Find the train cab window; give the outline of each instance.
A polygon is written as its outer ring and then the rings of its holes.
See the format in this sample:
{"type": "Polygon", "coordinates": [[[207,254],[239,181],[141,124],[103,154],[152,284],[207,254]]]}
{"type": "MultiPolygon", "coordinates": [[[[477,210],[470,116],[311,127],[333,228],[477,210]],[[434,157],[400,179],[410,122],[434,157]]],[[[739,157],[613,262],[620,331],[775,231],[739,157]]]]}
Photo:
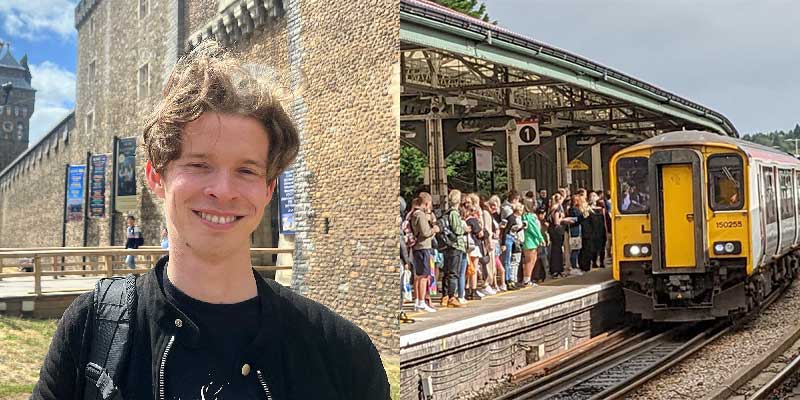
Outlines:
{"type": "Polygon", "coordinates": [[[741,209],[744,203],[743,194],[743,167],[741,157],[735,154],[711,155],[707,161],[709,189],[710,208],[715,211],[730,210],[736,210],[741,209]]]}
{"type": "Polygon", "coordinates": [[[616,168],[618,191],[618,208],[621,214],[645,214],[649,213],[649,202],[648,159],[644,157],[630,157],[617,160],[616,168]]]}

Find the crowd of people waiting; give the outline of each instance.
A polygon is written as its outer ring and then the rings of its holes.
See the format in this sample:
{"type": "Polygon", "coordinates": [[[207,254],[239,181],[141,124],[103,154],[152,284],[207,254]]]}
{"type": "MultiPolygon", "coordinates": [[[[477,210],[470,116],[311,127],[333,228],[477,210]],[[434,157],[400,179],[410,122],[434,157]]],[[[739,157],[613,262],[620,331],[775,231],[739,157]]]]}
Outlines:
{"type": "Polygon", "coordinates": [[[497,195],[486,198],[474,193],[463,193],[458,190],[451,190],[443,207],[433,210],[431,194],[421,191],[407,208],[404,198],[400,197],[401,229],[401,260],[403,267],[403,294],[407,301],[414,300],[414,311],[437,312],[429,296],[441,292],[441,307],[461,307],[471,300],[477,300],[505,291],[535,286],[544,280],[572,275],[580,275],[594,268],[603,268],[610,235],[610,204],[602,190],[592,191],[580,189],[572,195],[565,186],[549,197],[545,189],[539,190],[538,195],[530,190],[523,196],[513,190],[508,193],[502,203],[497,195]]]}

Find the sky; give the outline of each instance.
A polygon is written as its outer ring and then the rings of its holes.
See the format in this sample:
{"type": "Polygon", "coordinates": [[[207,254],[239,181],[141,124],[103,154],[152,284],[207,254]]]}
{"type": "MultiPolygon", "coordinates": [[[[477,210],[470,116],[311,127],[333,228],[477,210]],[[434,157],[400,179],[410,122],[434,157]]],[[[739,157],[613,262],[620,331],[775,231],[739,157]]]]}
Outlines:
{"type": "Polygon", "coordinates": [[[27,53],[32,76],[32,85],[36,91],[35,111],[31,118],[29,136],[29,145],[33,145],[73,109],[75,96],[75,76],[77,53],[77,33],[74,27],[74,10],[77,0],[0,0],[0,41],[11,43],[11,53],[18,60],[27,53]]]}
{"type": "Polygon", "coordinates": [[[794,129],[800,118],[800,0],[602,0],[485,0],[490,19],[515,32],[574,53],[647,82],[719,112],[730,119],[741,135],[757,132],[794,129]]]}
{"type": "MultiPolygon", "coordinates": [[[[603,0],[485,0],[491,19],[516,32],[588,58],[711,108],[727,116],[742,134],[764,131],[792,129],[800,120],[800,24],[796,21],[800,13],[800,0],[603,0]]],[[[36,96],[36,109],[31,119],[30,144],[34,143],[46,133],[74,107],[77,38],[74,26],[74,7],[78,0],[0,0],[0,40],[10,42],[12,54],[18,59],[28,53],[36,96]]]]}

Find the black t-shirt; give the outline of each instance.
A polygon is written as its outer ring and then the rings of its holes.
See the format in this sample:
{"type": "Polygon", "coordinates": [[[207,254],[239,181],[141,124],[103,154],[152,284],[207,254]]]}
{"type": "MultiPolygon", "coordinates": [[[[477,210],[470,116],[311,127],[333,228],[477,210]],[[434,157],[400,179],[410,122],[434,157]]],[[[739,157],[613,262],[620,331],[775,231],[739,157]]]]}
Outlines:
{"type": "Polygon", "coordinates": [[[171,284],[165,270],[164,277],[165,295],[197,325],[202,335],[202,341],[199,348],[188,348],[176,339],[166,361],[166,400],[176,400],[215,399],[219,400],[244,399],[264,399],[264,394],[253,366],[245,377],[242,373],[245,351],[258,333],[260,309],[259,296],[234,304],[212,304],[193,299],[171,284]]]}

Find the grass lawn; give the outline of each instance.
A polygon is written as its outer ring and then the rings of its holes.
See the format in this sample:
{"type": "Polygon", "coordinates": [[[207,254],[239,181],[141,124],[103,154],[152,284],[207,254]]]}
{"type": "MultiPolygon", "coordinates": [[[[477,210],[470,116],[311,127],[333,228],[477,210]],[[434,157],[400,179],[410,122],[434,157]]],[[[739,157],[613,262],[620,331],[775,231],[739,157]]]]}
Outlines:
{"type": "Polygon", "coordinates": [[[384,359],[383,363],[391,388],[391,400],[400,400],[400,389],[399,385],[400,379],[400,368],[399,359],[395,358],[391,359],[384,359]]]}
{"type": "MultiPolygon", "coordinates": [[[[6,317],[0,316],[0,372],[0,400],[20,400],[28,398],[38,378],[40,368],[56,327],[57,320],[37,320],[6,317]]],[[[394,358],[384,360],[384,364],[391,388],[391,400],[399,400],[400,396],[399,379],[400,371],[399,360],[394,358]]]]}
{"type": "Polygon", "coordinates": [[[49,346],[51,339],[56,327],[56,320],[37,320],[6,317],[0,316],[0,368],[3,372],[0,376],[0,400],[8,400],[27,399],[31,392],[34,385],[38,379],[40,367],[49,346]]]}

